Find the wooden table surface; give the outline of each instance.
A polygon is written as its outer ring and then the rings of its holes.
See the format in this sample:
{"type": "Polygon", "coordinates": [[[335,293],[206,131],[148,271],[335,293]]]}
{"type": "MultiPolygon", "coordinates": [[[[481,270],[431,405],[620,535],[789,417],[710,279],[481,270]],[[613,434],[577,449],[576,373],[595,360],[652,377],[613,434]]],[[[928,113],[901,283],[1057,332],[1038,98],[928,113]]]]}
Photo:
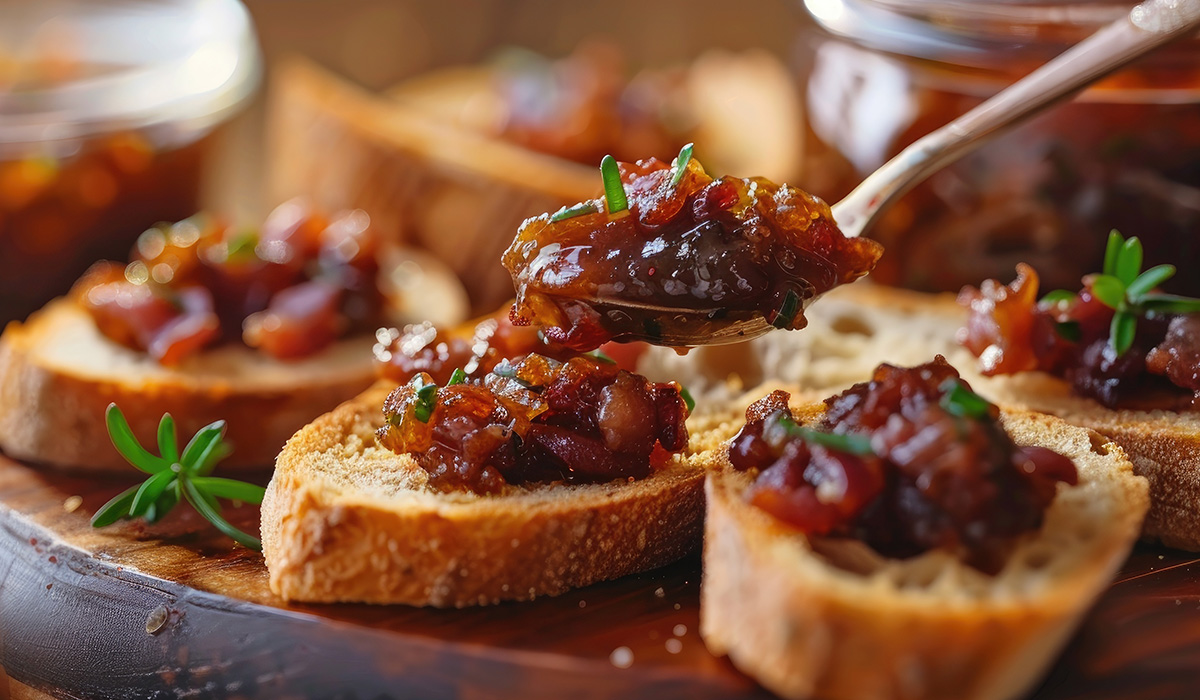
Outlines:
{"type": "MultiPolygon", "coordinates": [[[[0,457],[0,698],[7,697],[3,681],[27,694],[88,698],[287,697],[548,698],[766,698],[771,696],[705,649],[698,636],[699,559],[695,557],[660,570],[540,600],[458,611],[355,605],[288,605],[270,593],[261,556],[224,540],[183,506],[160,524],[124,523],[97,531],[88,526],[91,513],[132,481],[107,481],[43,472],[0,457]]],[[[1039,699],[1176,698],[1200,696],[1200,559],[1192,554],[1139,546],[1034,697],[1039,699]]],[[[254,506],[229,510],[235,524],[253,531],[259,514],[254,506]]]]}

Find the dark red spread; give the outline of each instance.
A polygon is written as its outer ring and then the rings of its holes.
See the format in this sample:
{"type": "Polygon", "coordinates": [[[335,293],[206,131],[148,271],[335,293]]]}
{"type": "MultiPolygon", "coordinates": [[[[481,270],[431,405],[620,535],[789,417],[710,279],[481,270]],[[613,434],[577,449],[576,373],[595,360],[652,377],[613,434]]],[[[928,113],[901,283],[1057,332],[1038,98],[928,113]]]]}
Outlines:
{"type": "Polygon", "coordinates": [[[376,237],[364,212],[351,210],[329,220],[298,202],[287,202],[272,212],[259,231],[230,228],[203,214],[174,224],[149,229],[139,238],[130,264],[103,262],[94,265],[74,287],[71,294],[89,312],[103,334],[121,344],[146,352],[164,365],[173,365],[207,346],[237,339],[277,359],[292,359],[314,354],[347,333],[373,330],[382,318],[384,299],[377,286],[376,237]]]}
{"type": "Polygon", "coordinates": [[[865,275],[873,268],[883,249],[872,240],[843,237],[824,202],[797,189],[758,178],[709,177],[695,160],[688,157],[682,173],[657,158],[619,166],[629,209],[610,215],[603,198],[572,208],[579,215],[543,215],[525,221],[503,259],[518,291],[512,317],[517,324],[542,324],[549,339],[575,349],[589,350],[612,338],[663,344],[663,337],[711,337],[741,326],[768,324],[795,330],[805,326],[804,307],[820,294],[865,275]]]}
{"type": "Polygon", "coordinates": [[[1017,278],[1006,286],[995,280],[986,280],[980,288],[966,287],[959,293],[959,302],[970,310],[967,323],[958,340],[980,358],[981,371],[990,376],[1038,369],[1065,379],[1076,394],[1091,398],[1108,407],[1183,410],[1192,407],[1200,393],[1200,315],[1176,311],[1196,305],[1195,300],[1160,294],[1153,287],[1135,299],[1112,291],[1114,275],[1102,274],[1085,276],[1082,289],[1075,294],[1059,293],[1038,301],[1038,275],[1031,267],[1022,264],[1017,267],[1017,278]],[[1120,307],[1126,320],[1116,319],[1120,307]]]}
{"type": "Polygon", "coordinates": [[[618,50],[610,45],[590,41],[580,46],[570,56],[554,61],[526,52],[509,54],[499,67],[497,89],[504,102],[503,118],[496,126],[496,135],[529,148],[586,164],[596,163],[609,152],[622,159],[644,153],[668,157],[686,143],[693,120],[678,106],[683,86],[683,71],[644,72],[629,80],[626,63],[618,50]]]}
{"type": "MultiPolygon", "coordinates": [[[[402,329],[386,329],[379,331],[374,351],[380,376],[402,383],[423,372],[430,376],[435,384],[445,384],[456,369],[461,369],[467,378],[482,378],[502,361],[516,362],[532,352],[563,361],[579,354],[551,341],[536,327],[513,325],[509,315],[509,304],[495,313],[448,330],[440,330],[428,321],[409,325],[402,329]]],[[[647,346],[640,343],[617,344],[609,343],[600,348],[598,356],[611,358],[622,369],[634,372],[637,360],[647,346]]]]}
{"type": "Polygon", "coordinates": [[[437,387],[424,372],[392,392],[382,406],[387,424],[376,433],[379,444],[399,454],[410,453],[429,474],[431,486],[442,491],[466,490],[478,493],[494,493],[506,486],[537,482],[602,483],[616,479],[641,478],[666,461],[668,453],[683,451],[688,441],[685,420],[689,414],[677,383],[655,383],[591,356],[577,356],[563,363],[534,353],[514,364],[502,363],[481,379],[469,379],[437,387]]]}
{"type": "Polygon", "coordinates": [[[778,390],[748,407],[745,426],[730,443],[729,458],[737,470],[759,470],[746,496],[750,502],[806,534],[856,538],[889,557],[910,557],[940,547],[957,553],[971,566],[992,574],[1001,568],[1016,537],[1040,527],[1044,512],[1054,497],[1058,481],[1075,484],[1078,476],[1072,460],[1046,448],[1016,446],[998,421],[998,409],[972,392],[940,355],[934,361],[910,369],[880,364],[872,379],[826,400],[823,417],[811,426],[799,426],[788,406],[789,394],[778,390]]]}

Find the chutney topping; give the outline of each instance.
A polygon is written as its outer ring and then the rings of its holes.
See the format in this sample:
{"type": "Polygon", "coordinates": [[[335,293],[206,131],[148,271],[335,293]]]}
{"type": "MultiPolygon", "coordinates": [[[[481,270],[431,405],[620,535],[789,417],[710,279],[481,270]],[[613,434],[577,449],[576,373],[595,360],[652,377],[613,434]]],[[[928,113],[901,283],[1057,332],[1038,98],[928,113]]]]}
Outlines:
{"type": "Polygon", "coordinates": [[[1171,266],[1159,266],[1139,275],[1140,247],[1136,265],[1123,270],[1124,282],[1115,275],[1116,263],[1107,265],[1107,272],[1086,276],[1078,293],[1054,292],[1039,300],[1039,280],[1036,271],[1028,265],[1018,264],[1016,280],[1007,285],[988,279],[978,288],[967,286],[959,293],[958,302],[969,310],[966,326],[959,331],[959,342],[980,358],[980,370],[987,376],[1039,370],[1067,380],[1074,393],[1113,408],[1186,410],[1195,406],[1200,393],[1200,315],[1187,309],[1200,305],[1196,300],[1157,293],[1156,288],[1132,284],[1136,279],[1171,266]]]}
{"type": "Polygon", "coordinates": [[[514,323],[544,325],[547,338],[571,348],[588,351],[611,339],[661,343],[663,336],[707,337],[740,324],[766,322],[780,328],[797,329],[805,327],[804,307],[820,294],[869,273],[883,249],[870,239],[846,238],[837,227],[827,204],[797,189],[760,178],[710,177],[693,158],[685,156],[673,167],[655,158],[618,166],[628,209],[615,211],[601,198],[582,208],[526,219],[503,259],[518,292],[512,312],[514,323]]]}
{"type": "Polygon", "coordinates": [[[746,424],[730,443],[729,459],[738,471],[758,470],[746,496],[749,502],[808,535],[858,538],[884,556],[906,558],[940,547],[956,553],[967,564],[990,574],[999,571],[1017,538],[1040,527],[1046,509],[1054,498],[1057,482],[1078,483],[1073,461],[1047,448],[1015,445],[998,420],[999,410],[974,393],[940,355],[931,362],[908,369],[881,364],[870,379],[826,400],[824,415],[811,426],[799,426],[788,405],[790,394],[779,390],[755,402],[746,410],[746,424]]]}
{"type": "Polygon", "coordinates": [[[172,225],[162,224],[139,236],[130,264],[99,262],[73,286],[72,295],[93,318],[102,334],[118,343],[145,352],[164,365],[172,365],[218,342],[240,341],[278,359],[296,359],[318,352],[347,333],[374,330],[383,315],[384,298],[377,286],[376,235],[363,211],[344,212],[330,220],[295,201],[283,204],[270,214],[259,231],[236,230],[202,214],[172,225]]]}
{"type": "Polygon", "coordinates": [[[688,444],[685,421],[689,413],[677,383],[654,383],[641,376],[620,369],[613,363],[581,354],[564,362],[533,353],[514,363],[502,362],[482,378],[468,378],[462,373],[438,388],[424,372],[392,391],[382,406],[386,423],[377,433],[378,444],[398,454],[410,453],[428,474],[430,486],[439,491],[469,491],[482,494],[499,492],[507,485],[547,482],[594,483],[645,477],[688,444]]]}

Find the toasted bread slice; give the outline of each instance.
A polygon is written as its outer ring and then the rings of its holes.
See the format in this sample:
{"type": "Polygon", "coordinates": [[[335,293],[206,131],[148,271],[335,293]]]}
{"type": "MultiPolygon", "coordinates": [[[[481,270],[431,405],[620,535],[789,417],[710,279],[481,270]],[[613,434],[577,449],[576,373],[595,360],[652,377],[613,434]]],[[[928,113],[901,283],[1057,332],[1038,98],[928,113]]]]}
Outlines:
{"type": "Polygon", "coordinates": [[[24,322],[11,322],[0,337],[0,446],[10,457],[91,472],[131,470],[109,441],[103,415],[109,402],[117,402],[142,444],[155,445],[158,422],[165,411],[172,414],[183,439],[214,420],[225,419],[234,453],[221,464],[221,470],[268,467],[288,437],[310,420],[373,383],[372,335],[344,340],[310,358],[284,363],[242,346],[222,347],[204,352],[175,367],[163,367],[144,353],[120,346],[102,335],[85,310],[69,299],[57,299],[24,322]]]}
{"type": "Polygon", "coordinates": [[[1136,476],[1120,447],[1091,432],[1041,414],[1005,410],[1002,420],[1018,444],[1048,446],[1076,461],[1079,485],[1061,485],[1040,530],[1021,541],[1002,570],[993,577],[970,568],[948,552],[933,551],[908,560],[885,559],[857,541],[805,537],[742,498],[751,477],[728,469],[711,472],[706,487],[708,501],[701,596],[701,633],[711,652],[728,655],[736,666],[776,693],[789,698],[944,698],[957,700],[1019,697],[1037,682],[1126,557],[1138,533],[1148,502],[1146,481],[1136,476]]]}
{"type": "Polygon", "coordinates": [[[571,588],[661,566],[679,558],[699,545],[703,507],[703,464],[679,456],[645,479],[589,485],[546,484],[507,488],[502,494],[440,493],[427,488],[427,475],[409,455],[398,455],[376,444],[374,433],[383,423],[382,403],[395,384],[383,381],[297,432],[281,452],[262,507],[262,542],[272,590],[287,599],[311,602],[358,602],[460,607],[560,594],[571,588]]]}
{"type": "Polygon", "coordinates": [[[907,366],[939,353],[945,355],[977,392],[996,403],[1057,415],[1068,422],[1101,432],[1121,445],[1133,462],[1135,473],[1148,478],[1152,505],[1145,521],[1144,536],[1172,547],[1200,552],[1200,412],[1113,410],[1093,400],[1073,395],[1067,382],[1043,372],[1025,372],[1016,375],[985,377],[977,372],[977,359],[956,343],[955,334],[965,323],[966,313],[949,294],[927,294],[861,283],[831,291],[808,311],[809,327],[797,333],[772,333],[738,350],[734,360],[717,348],[699,348],[684,359],[665,349],[653,349],[639,366],[639,371],[652,379],[667,375],[689,386],[694,394],[719,400],[767,376],[812,392],[828,393],[867,379],[880,361],[907,366]]]}

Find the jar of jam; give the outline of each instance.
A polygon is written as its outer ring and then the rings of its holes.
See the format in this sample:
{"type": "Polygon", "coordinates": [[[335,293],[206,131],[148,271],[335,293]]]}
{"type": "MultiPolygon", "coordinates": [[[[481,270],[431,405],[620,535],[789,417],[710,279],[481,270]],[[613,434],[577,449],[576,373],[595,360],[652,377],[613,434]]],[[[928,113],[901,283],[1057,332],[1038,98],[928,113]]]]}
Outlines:
{"type": "Polygon", "coordinates": [[[38,2],[0,3],[0,324],[24,317],[55,295],[63,294],[89,265],[100,258],[124,259],[138,235],[156,222],[181,220],[197,211],[202,171],[215,129],[240,109],[257,86],[260,73],[259,52],[247,12],[236,0],[46,0],[38,2]]]}
{"type": "MultiPolygon", "coordinates": [[[[883,242],[887,251],[873,275],[878,281],[932,291],[955,290],[987,278],[1012,279],[1017,262],[1028,262],[1043,273],[1045,289],[1078,287],[1081,275],[1101,269],[1108,232],[1113,228],[1144,241],[1147,264],[1171,262],[1183,269],[1200,260],[1200,41],[1190,38],[1145,58],[1066,103],[1052,109],[931,177],[895,204],[868,234],[883,242]]],[[[806,76],[807,148],[801,187],[836,202],[866,175],[921,136],[945,124],[1130,10],[1129,0],[985,0],[977,2],[942,0],[803,0],[817,26],[804,46],[801,69],[806,76]]],[[[1173,292],[1200,295],[1200,275],[1179,275],[1166,286],[1173,292]]]]}

